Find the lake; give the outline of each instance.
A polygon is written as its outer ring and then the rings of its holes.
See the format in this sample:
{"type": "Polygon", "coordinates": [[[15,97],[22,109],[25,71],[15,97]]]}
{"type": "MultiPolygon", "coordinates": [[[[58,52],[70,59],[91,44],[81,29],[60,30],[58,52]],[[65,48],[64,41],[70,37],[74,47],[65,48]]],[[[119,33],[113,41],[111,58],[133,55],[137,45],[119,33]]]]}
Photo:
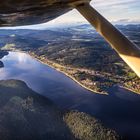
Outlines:
{"type": "Polygon", "coordinates": [[[4,56],[1,60],[4,64],[4,68],[0,68],[0,80],[9,79],[16,79],[24,81],[30,88],[42,95],[50,99],[57,105],[62,109],[73,109],[85,112],[97,118],[106,126],[114,129],[126,139],[136,139],[134,140],[140,139],[140,95],[139,95],[117,86],[112,87],[109,91],[109,95],[102,95],[88,91],[63,74],[53,69],[48,66],[41,63],[27,54],[19,52],[9,52],[8,56],[4,56]]]}

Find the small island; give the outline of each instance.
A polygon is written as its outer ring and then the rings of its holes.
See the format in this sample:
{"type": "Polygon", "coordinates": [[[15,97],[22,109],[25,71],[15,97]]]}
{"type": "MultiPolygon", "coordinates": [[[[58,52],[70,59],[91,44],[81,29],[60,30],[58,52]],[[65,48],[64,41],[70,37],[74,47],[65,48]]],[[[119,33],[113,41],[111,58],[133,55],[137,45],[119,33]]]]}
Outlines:
{"type": "MultiPolygon", "coordinates": [[[[6,55],[8,55],[8,53],[9,52],[0,50],[0,59],[1,59],[6,55]]],[[[0,68],[4,67],[4,65],[2,61],[0,61],[0,68]]]]}
{"type": "Polygon", "coordinates": [[[0,61],[0,68],[4,67],[4,65],[2,61],[0,61]]]}
{"type": "Polygon", "coordinates": [[[0,59],[1,59],[6,55],[8,55],[8,52],[3,50],[0,50],[0,59]]]}

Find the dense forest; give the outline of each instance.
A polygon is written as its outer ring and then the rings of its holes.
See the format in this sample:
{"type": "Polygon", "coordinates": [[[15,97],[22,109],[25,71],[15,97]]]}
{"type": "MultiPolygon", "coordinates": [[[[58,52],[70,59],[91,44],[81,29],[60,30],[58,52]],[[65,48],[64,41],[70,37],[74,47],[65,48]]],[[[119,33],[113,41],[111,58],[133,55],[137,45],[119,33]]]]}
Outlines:
{"type": "Polygon", "coordinates": [[[49,99],[35,92],[28,87],[24,82],[17,80],[1,80],[0,83],[0,135],[0,139],[9,140],[15,139],[26,140],[34,139],[39,140],[49,139],[50,140],[90,140],[94,137],[97,140],[107,140],[105,139],[115,140],[120,139],[116,132],[103,126],[103,124],[95,118],[85,113],[80,112],[76,111],[68,110],[63,111],[57,106],[49,99]]]}

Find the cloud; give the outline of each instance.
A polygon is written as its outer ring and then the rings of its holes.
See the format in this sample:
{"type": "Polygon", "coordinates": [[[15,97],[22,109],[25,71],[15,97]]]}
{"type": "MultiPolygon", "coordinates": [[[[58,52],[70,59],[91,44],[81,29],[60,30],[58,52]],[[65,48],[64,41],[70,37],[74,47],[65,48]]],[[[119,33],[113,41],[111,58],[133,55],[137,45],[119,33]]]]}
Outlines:
{"type": "Polygon", "coordinates": [[[107,1],[103,0],[93,0],[91,3],[94,8],[95,6],[95,10],[96,9],[109,20],[112,21],[117,20],[124,19],[128,18],[126,19],[136,20],[140,20],[140,16],[139,18],[140,12],[140,0],[105,0],[107,1]]]}
{"type": "Polygon", "coordinates": [[[94,5],[98,7],[113,7],[124,6],[129,5],[129,6],[133,4],[135,5],[140,4],[140,1],[138,0],[106,0],[108,1],[100,0],[93,0],[91,3],[91,5],[95,6],[94,5]]]}
{"type": "MultiPolygon", "coordinates": [[[[110,21],[114,23],[139,23],[140,21],[140,4],[140,0],[92,0],[91,3],[92,6],[98,11],[106,18],[110,21]]],[[[77,11],[75,10],[73,10],[55,19],[54,20],[47,23],[35,26],[29,26],[25,28],[44,28],[52,26],[66,25],[79,23],[87,23],[86,19],[77,11]]]]}
{"type": "Polygon", "coordinates": [[[130,24],[140,24],[140,20],[136,20],[126,19],[121,19],[119,20],[115,20],[111,22],[114,24],[121,24],[125,25],[130,24]]]}

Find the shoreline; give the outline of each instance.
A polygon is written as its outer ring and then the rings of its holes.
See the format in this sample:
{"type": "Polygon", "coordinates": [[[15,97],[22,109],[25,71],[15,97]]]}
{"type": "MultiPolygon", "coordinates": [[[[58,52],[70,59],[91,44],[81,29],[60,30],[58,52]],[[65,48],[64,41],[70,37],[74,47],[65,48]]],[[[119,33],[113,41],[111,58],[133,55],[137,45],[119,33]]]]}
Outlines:
{"type": "Polygon", "coordinates": [[[140,94],[139,92],[133,91],[133,90],[126,87],[120,86],[119,87],[129,91],[135,93],[136,94],[140,94]]]}
{"type": "MultiPolygon", "coordinates": [[[[105,92],[103,93],[104,92],[99,92],[87,87],[74,78],[74,77],[67,73],[53,66],[47,62],[43,62],[45,61],[39,59],[39,57],[35,54],[32,53],[34,52],[28,52],[20,50],[11,50],[12,52],[18,52],[25,53],[32,57],[34,59],[35,59],[41,63],[48,66],[57,71],[63,74],[69,78],[82,87],[87,90],[93,93],[98,94],[104,95],[108,95],[107,91],[106,94],[105,92]]],[[[140,93],[133,90],[129,88],[124,86],[118,85],[119,87],[134,93],[136,94],[140,94],[140,93]]],[[[10,50],[6,50],[9,52],[10,50]]],[[[58,64],[58,65],[62,66],[59,64],[58,64]]],[[[64,67],[63,65],[62,67],[64,67]]]]}
{"type": "MultiPolygon", "coordinates": [[[[38,61],[43,64],[46,65],[52,68],[53,69],[63,74],[85,89],[91,92],[97,94],[109,95],[107,93],[97,92],[97,91],[95,91],[85,86],[85,85],[82,84],[77,80],[75,78],[68,74],[69,74],[57,68],[56,68],[51,65],[49,63],[46,62],[44,62],[38,58],[38,56],[37,55],[33,55],[34,54],[28,53],[26,52],[28,54],[33,58],[36,59],[38,61]]],[[[22,52],[22,51],[21,51],[22,52]]],[[[25,53],[25,52],[24,53],[25,53]]]]}

